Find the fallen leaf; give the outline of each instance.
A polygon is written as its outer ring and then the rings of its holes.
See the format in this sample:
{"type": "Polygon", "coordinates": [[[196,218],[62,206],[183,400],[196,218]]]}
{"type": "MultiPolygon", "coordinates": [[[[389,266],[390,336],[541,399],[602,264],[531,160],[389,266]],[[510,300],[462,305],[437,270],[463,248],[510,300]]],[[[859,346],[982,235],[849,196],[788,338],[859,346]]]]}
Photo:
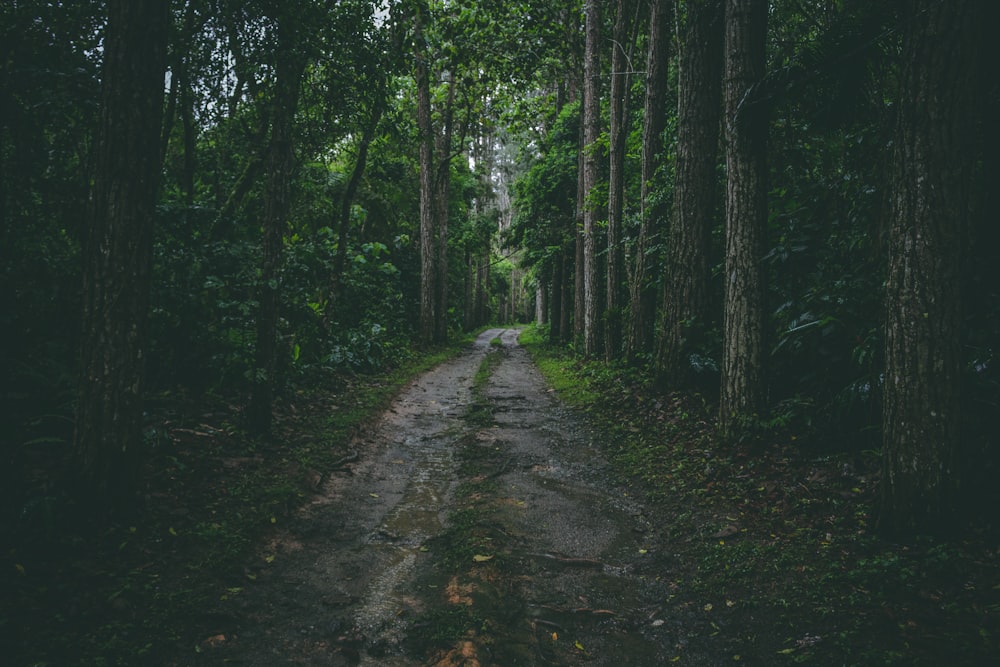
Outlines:
{"type": "Polygon", "coordinates": [[[379,495],[375,493],[370,493],[369,496],[373,498],[379,498],[379,495]]]}
{"type": "Polygon", "coordinates": [[[552,639],[553,641],[557,641],[558,639],[558,634],[555,632],[553,632],[552,635],[552,639]]]}
{"type": "Polygon", "coordinates": [[[492,560],[495,557],[492,555],[482,555],[478,554],[473,556],[473,560],[478,563],[485,562],[492,560]]]}
{"type": "Polygon", "coordinates": [[[713,603],[707,603],[703,606],[704,611],[708,612],[712,611],[713,607],[713,603]]]}
{"type": "Polygon", "coordinates": [[[171,535],[176,537],[178,534],[176,530],[172,527],[169,527],[168,531],[171,535]]]}

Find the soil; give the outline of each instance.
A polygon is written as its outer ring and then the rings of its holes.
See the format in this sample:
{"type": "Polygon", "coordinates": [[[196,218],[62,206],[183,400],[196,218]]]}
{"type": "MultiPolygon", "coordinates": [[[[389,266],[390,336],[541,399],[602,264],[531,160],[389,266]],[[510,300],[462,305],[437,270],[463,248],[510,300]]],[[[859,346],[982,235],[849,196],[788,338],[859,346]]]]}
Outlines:
{"type": "Polygon", "coordinates": [[[246,578],[203,624],[197,655],[200,664],[279,665],[656,665],[669,662],[685,647],[684,664],[715,664],[723,656],[697,656],[687,641],[697,625],[664,615],[669,585],[659,578],[664,547],[643,506],[618,482],[581,418],[560,404],[518,342],[515,328],[486,330],[466,352],[420,377],[399,395],[372,432],[357,441],[341,466],[326,477],[320,493],[267,542],[245,573],[246,578]],[[490,369],[487,381],[475,380],[481,367],[490,369]]]}

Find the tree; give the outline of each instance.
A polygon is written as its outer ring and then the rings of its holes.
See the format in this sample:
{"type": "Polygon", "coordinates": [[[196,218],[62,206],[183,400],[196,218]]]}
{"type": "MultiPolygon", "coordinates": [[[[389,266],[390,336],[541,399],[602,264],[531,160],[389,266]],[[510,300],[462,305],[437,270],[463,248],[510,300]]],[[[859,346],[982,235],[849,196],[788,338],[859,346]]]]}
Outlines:
{"type": "Polygon", "coordinates": [[[633,10],[631,0],[617,0],[612,45],[609,134],[609,178],[606,275],[606,288],[605,356],[608,362],[618,357],[622,350],[622,300],[624,255],[622,233],[625,206],[626,160],[626,141],[628,132],[629,92],[631,77],[630,69],[638,25],[638,12],[633,10]]]}
{"type": "Polygon", "coordinates": [[[764,0],[727,0],[725,27],[725,132],[727,177],[724,335],[721,384],[719,429],[723,440],[737,438],[749,422],[758,419],[764,406],[764,294],[761,264],[763,241],[767,218],[766,175],[767,113],[766,104],[759,94],[759,84],[764,78],[768,2],[764,0]]]}
{"type": "Polygon", "coordinates": [[[584,310],[583,314],[584,352],[588,357],[596,355],[599,349],[599,317],[601,313],[601,302],[598,282],[597,233],[597,218],[598,210],[593,201],[599,177],[598,141],[600,133],[600,93],[600,37],[602,20],[599,0],[585,0],[585,46],[583,100],[583,142],[582,146],[583,174],[582,182],[583,204],[583,258],[584,310]]]}
{"type": "Polygon", "coordinates": [[[74,447],[85,500],[106,513],[127,510],[133,498],[142,451],[142,405],[148,305],[152,257],[153,209],[157,194],[161,164],[160,141],[169,3],[165,0],[109,0],[105,38],[100,127],[95,149],[94,179],[83,278],[83,326],[81,364],[74,447]]]}
{"type": "Polygon", "coordinates": [[[279,279],[290,202],[292,173],[294,162],[292,128],[298,102],[301,78],[305,65],[305,55],[301,52],[299,18],[288,5],[282,5],[282,9],[273,17],[277,40],[273,102],[271,114],[271,132],[267,151],[266,168],[267,173],[263,217],[263,253],[258,298],[257,340],[252,392],[248,408],[248,425],[253,433],[266,433],[270,430],[278,355],[279,279]]]}
{"type": "Polygon", "coordinates": [[[883,473],[880,527],[894,535],[945,530],[959,487],[957,456],[960,437],[961,391],[962,277],[970,210],[972,176],[978,159],[976,109],[978,12],[981,4],[971,1],[942,3],[931,0],[913,0],[906,5],[903,66],[893,161],[888,276],[886,287],[886,357],[883,420],[883,473]]]}
{"type": "Polygon", "coordinates": [[[686,357],[709,321],[709,248],[716,203],[717,181],[717,148],[719,135],[723,21],[723,6],[721,0],[692,0],[679,3],[677,21],[680,40],[678,95],[678,121],[673,208],[668,236],[664,290],[657,367],[658,375],[669,386],[682,387],[688,379],[690,366],[686,357]]]}
{"type": "Polygon", "coordinates": [[[661,156],[664,149],[663,133],[666,127],[667,113],[666,101],[669,83],[669,69],[668,65],[671,21],[674,3],[670,0],[652,0],[646,71],[643,123],[640,204],[641,209],[639,235],[636,246],[633,274],[630,289],[629,329],[626,344],[626,355],[631,359],[652,350],[654,323],[656,308],[658,257],[654,250],[658,236],[663,233],[663,207],[653,202],[653,179],[662,161],[661,156]]]}

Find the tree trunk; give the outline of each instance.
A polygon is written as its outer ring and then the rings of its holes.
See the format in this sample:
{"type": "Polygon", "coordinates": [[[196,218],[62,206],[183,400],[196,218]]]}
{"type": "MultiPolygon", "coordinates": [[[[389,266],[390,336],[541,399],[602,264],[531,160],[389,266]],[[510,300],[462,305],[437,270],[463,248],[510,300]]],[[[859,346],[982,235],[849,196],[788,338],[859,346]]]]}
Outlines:
{"type": "Polygon", "coordinates": [[[684,386],[689,378],[690,366],[686,358],[704,330],[709,319],[709,274],[708,257],[717,193],[717,151],[719,136],[722,57],[723,9],[720,0],[688,0],[680,5],[678,15],[678,30],[680,41],[678,96],[678,128],[673,209],[666,251],[666,271],[657,362],[657,374],[663,383],[675,388],[684,386]]]}
{"type": "Polygon", "coordinates": [[[600,40],[601,16],[599,0],[585,0],[585,32],[586,36],[584,66],[583,121],[584,134],[583,141],[583,182],[584,202],[583,206],[584,304],[584,354],[590,358],[599,352],[600,296],[598,282],[597,233],[598,209],[590,200],[598,183],[599,175],[598,144],[600,132],[600,40]]]}
{"type": "Polygon", "coordinates": [[[660,157],[664,148],[662,135],[666,126],[666,99],[669,83],[669,69],[668,65],[671,21],[673,6],[672,0],[653,0],[651,9],[643,125],[640,205],[641,209],[639,237],[636,246],[634,267],[630,289],[630,314],[626,350],[627,357],[634,361],[639,354],[652,352],[659,262],[653,251],[659,237],[665,234],[663,206],[651,204],[651,183],[661,162],[660,157]]]}
{"type": "Polygon", "coordinates": [[[434,186],[434,207],[436,240],[435,241],[436,262],[435,271],[435,304],[434,341],[440,343],[446,342],[448,338],[448,233],[450,209],[450,193],[454,105],[456,90],[456,81],[453,73],[448,83],[448,91],[445,108],[442,113],[442,130],[435,135],[436,144],[435,149],[436,158],[439,162],[435,175],[434,186]]]}
{"type": "Polygon", "coordinates": [[[100,124],[95,150],[95,166],[88,235],[84,256],[81,364],[74,447],[82,501],[103,515],[129,510],[134,497],[142,454],[142,403],[152,249],[153,216],[161,165],[160,135],[162,119],[169,3],[164,0],[109,0],[105,40],[100,124]]]}
{"type": "Polygon", "coordinates": [[[755,96],[755,86],[763,79],[765,67],[765,45],[768,5],[766,0],[726,0],[725,77],[725,106],[727,175],[724,333],[719,426],[723,440],[733,440],[746,434],[746,429],[758,420],[764,405],[764,350],[763,277],[761,267],[762,247],[767,215],[766,163],[767,119],[766,103],[755,96]]]}
{"type": "MultiPolygon", "coordinates": [[[[420,170],[420,243],[421,257],[419,338],[422,344],[428,345],[434,342],[436,317],[435,306],[437,265],[435,217],[434,212],[434,140],[432,122],[429,72],[427,56],[419,45],[415,55],[416,61],[415,75],[417,91],[417,123],[420,136],[419,154],[420,170]]],[[[422,17],[419,9],[416,16],[416,28],[415,43],[422,45],[422,17]]]]}
{"type": "Polygon", "coordinates": [[[579,141],[577,183],[577,198],[573,222],[574,286],[573,338],[576,345],[582,345],[584,334],[586,303],[584,266],[585,262],[584,222],[585,186],[584,172],[585,152],[582,117],[583,112],[581,105],[581,120],[579,134],[579,141]]]}
{"type": "Polygon", "coordinates": [[[635,42],[638,19],[629,0],[617,0],[611,63],[612,71],[610,98],[609,190],[608,203],[606,286],[605,356],[607,361],[617,359],[622,353],[623,287],[622,267],[624,262],[622,233],[625,204],[625,165],[629,107],[628,98],[631,76],[629,71],[635,42]]]}
{"type": "Polygon", "coordinates": [[[555,259],[551,270],[552,276],[551,280],[548,318],[550,326],[549,333],[549,341],[554,344],[558,343],[562,338],[562,312],[565,307],[563,301],[564,292],[563,282],[564,253],[561,249],[555,259]]]}
{"type": "Polygon", "coordinates": [[[886,359],[883,424],[883,471],[880,528],[894,536],[946,531],[959,487],[956,456],[960,438],[961,291],[964,243],[970,210],[972,176],[978,158],[976,78],[979,3],[959,0],[943,3],[927,0],[914,0],[908,3],[899,109],[892,173],[893,185],[886,306],[886,359]]]}
{"type": "Polygon", "coordinates": [[[279,286],[283,248],[289,210],[293,161],[292,128],[298,102],[300,82],[304,66],[301,56],[296,53],[294,19],[289,14],[278,17],[278,48],[272,118],[272,125],[267,158],[267,177],[263,211],[263,249],[258,301],[257,336],[252,391],[247,411],[247,423],[251,433],[268,434],[271,428],[273,396],[276,386],[276,375],[278,356],[278,324],[280,312],[280,297],[279,286]]]}

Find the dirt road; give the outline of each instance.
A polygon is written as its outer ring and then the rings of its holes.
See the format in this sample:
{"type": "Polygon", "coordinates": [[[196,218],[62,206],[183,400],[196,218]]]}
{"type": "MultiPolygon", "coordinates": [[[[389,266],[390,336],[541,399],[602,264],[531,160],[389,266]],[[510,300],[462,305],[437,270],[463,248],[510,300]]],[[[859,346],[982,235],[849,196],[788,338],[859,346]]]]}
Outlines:
{"type": "Polygon", "coordinates": [[[683,639],[662,612],[669,595],[649,557],[653,535],[643,511],[612,478],[607,463],[576,418],[557,401],[517,341],[517,330],[495,329],[483,333],[469,350],[418,379],[400,395],[370,438],[356,444],[357,456],[327,477],[322,494],[263,550],[245,585],[234,589],[229,612],[207,631],[199,652],[205,664],[278,665],[656,665],[670,662],[683,639]]]}

